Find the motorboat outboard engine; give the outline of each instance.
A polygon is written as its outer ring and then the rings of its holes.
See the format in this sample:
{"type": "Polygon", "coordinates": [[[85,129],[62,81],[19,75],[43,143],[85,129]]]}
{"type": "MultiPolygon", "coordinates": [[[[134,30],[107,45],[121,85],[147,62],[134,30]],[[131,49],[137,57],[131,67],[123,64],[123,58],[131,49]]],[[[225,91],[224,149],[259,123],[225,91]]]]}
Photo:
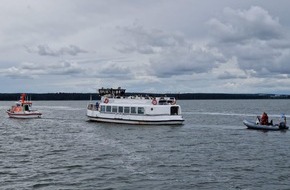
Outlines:
{"type": "Polygon", "coordinates": [[[286,127],[286,126],[285,122],[280,122],[279,125],[279,129],[285,129],[286,127]]]}

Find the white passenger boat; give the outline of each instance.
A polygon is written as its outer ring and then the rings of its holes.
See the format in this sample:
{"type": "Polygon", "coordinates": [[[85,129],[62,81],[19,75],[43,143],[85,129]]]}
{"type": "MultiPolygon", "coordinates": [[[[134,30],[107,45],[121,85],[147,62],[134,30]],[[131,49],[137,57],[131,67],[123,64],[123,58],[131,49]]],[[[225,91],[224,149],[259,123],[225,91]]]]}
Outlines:
{"type": "Polygon", "coordinates": [[[101,100],[94,103],[89,103],[87,109],[87,116],[90,121],[105,122],[113,123],[136,124],[146,125],[167,124],[182,124],[184,120],[181,114],[181,107],[176,104],[176,99],[173,97],[153,97],[145,96],[147,97],[137,96],[125,96],[125,89],[118,88],[114,89],[110,88],[108,89],[101,88],[103,89],[99,89],[99,95],[101,96],[101,100]]]}
{"type": "Polygon", "coordinates": [[[33,110],[31,109],[32,105],[32,102],[26,100],[26,94],[22,94],[20,100],[14,104],[11,108],[6,111],[9,117],[12,118],[19,118],[24,119],[29,118],[27,119],[34,118],[40,118],[42,114],[38,111],[37,110],[33,110]]]}

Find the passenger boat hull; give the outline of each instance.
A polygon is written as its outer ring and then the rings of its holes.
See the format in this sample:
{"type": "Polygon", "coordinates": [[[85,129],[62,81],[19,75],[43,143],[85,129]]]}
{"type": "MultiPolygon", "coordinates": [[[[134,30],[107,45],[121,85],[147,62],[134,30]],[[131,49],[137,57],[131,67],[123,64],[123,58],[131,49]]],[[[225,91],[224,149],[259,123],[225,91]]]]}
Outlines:
{"type": "Polygon", "coordinates": [[[11,118],[27,119],[38,118],[40,118],[42,114],[38,112],[25,112],[17,113],[13,113],[9,111],[7,111],[8,116],[11,118]]]}
{"type": "Polygon", "coordinates": [[[181,125],[183,122],[183,120],[155,120],[157,121],[149,120],[142,120],[144,121],[138,120],[133,120],[115,119],[102,118],[96,117],[89,117],[90,122],[91,121],[100,122],[112,123],[125,124],[142,125],[181,125]]]}
{"type": "Polygon", "coordinates": [[[100,122],[113,123],[125,124],[142,125],[181,125],[184,121],[184,119],[180,116],[159,116],[133,116],[129,115],[111,114],[110,115],[106,114],[101,114],[100,112],[96,111],[92,111],[88,110],[87,113],[87,117],[88,117],[90,121],[100,122]]]}
{"type": "Polygon", "coordinates": [[[243,121],[244,125],[246,125],[248,129],[260,130],[275,131],[284,130],[288,130],[289,127],[287,126],[284,128],[280,128],[279,125],[263,125],[257,124],[253,122],[246,120],[243,121]]]}

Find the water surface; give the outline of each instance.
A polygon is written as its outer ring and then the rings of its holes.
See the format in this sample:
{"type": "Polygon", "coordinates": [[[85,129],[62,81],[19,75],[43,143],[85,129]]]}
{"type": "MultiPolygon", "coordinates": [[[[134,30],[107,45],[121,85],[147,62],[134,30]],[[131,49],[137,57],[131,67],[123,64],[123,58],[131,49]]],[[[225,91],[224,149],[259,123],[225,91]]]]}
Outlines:
{"type": "Polygon", "coordinates": [[[43,113],[43,117],[39,119],[25,120],[8,118],[5,112],[13,102],[1,102],[0,148],[0,179],[1,189],[167,189],[272,189],[289,189],[290,167],[289,155],[290,131],[283,132],[277,131],[268,132],[249,130],[241,123],[243,119],[253,120],[265,110],[271,119],[278,122],[278,116],[282,112],[290,115],[289,100],[186,100],[178,102],[181,104],[185,122],[183,126],[142,126],[109,124],[88,122],[85,114],[87,101],[34,101],[34,107],[43,113]]]}

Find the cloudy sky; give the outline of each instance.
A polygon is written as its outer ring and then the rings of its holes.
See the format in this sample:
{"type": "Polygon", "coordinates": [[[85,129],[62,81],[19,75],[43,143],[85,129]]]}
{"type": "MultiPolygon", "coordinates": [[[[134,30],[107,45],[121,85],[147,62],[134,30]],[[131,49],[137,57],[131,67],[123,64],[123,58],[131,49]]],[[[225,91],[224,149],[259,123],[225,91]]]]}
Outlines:
{"type": "Polygon", "coordinates": [[[25,92],[29,93],[64,92],[95,92],[98,87],[116,87],[121,86],[131,92],[154,92],[233,93],[275,93],[290,94],[290,0],[269,1],[259,0],[119,0],[0,0],[0,93],[14,93],[25,92]]]}

